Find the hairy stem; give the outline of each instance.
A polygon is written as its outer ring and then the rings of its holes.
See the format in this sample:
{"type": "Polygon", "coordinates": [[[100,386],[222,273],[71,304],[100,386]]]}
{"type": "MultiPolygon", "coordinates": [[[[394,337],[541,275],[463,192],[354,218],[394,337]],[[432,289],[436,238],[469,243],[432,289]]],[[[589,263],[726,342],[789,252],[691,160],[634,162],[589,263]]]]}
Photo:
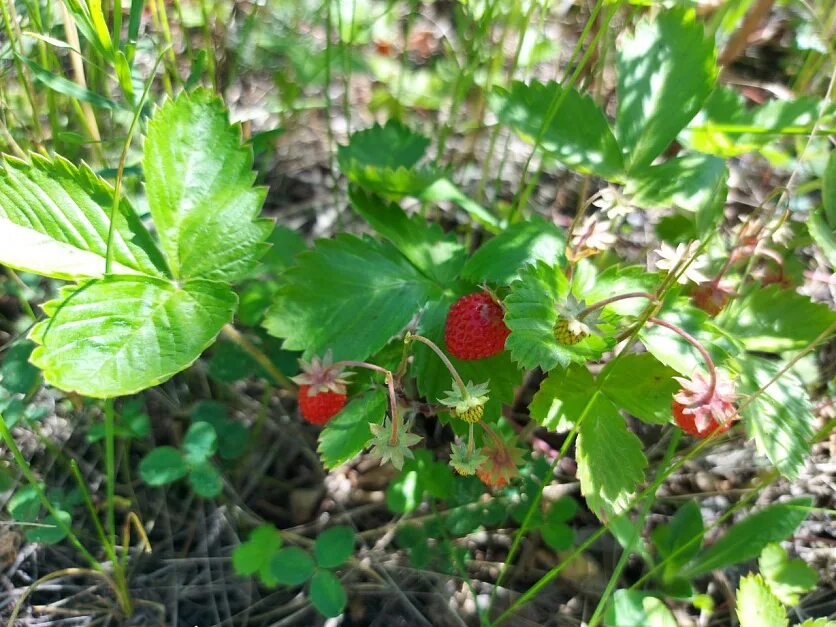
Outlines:
{"type": "Polygon", "coordinates": [[[708,402],[713,395],[716,387],[717,378],[715,365],[708,352],[698,340],[678,326],[658,318],[650,317],[647,322],[661,326],[673,331],[678,334],[695,347],[704,360],[709,372],[710,378],[710,384],[708,389],[703,397],[699,402],[700,404],[708,402]]]}
{"type": "Polygon", "coordinates": [[[447,368],[462,393],[462,397],[466,399],[470,397],[467,387],[459,374],[449,359],[444,353],[434,342],[423,336],[414,334],[408,332],[404,340],[405,342],[418,341],[426,345],[440,358],[447,368]]]}

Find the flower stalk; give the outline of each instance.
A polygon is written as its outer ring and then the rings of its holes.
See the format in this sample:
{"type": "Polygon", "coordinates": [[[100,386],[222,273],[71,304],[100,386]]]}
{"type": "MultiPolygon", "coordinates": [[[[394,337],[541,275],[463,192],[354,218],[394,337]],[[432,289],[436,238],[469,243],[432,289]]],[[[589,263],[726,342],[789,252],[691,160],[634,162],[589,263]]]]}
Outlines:
{"type": "Polygon", "coordinates": [[[654,317],[650,317],[647,322],[664,327],[676,333],[682,337],[694,347],[699,352],[705,363],[709,373],[710,381],[709,386],[700,403],[706,403],[713,397],[717,383],[717,374],[714,362],[708,352],[698,340],[677,325],[668,322],[654,317]]]}
{"type": "Polygon", "coordinates": [[[362,361],[348,360],[344,360],[333,364],[333,367],[342,368],[349,368],[351,367],[368,369],[384,375],[388,391],[390,414],[393,426],[390,438],[390,444],[395,447],[398,443],[398,432],[400,424],[399,415],[397,409],[397,397],[394,382],[394,376],[392,372],[377,365],[362,361]]]}
{"type": "Polygon", "coordinates": [[[592,304],[581,310],[576,316],[578,319],[582,319],[589,314],[598,309],[617,301],[635,298],[644,298],[654,303],[658,303],[658,299],[655,295],[648,292],[640,291],[636,291],[617,295],[603,299],[592,304]]]}
{"type": "Polygon", "coordinates": [[[428,346],[441,360],[447,368],[457,386],[460,390],[463,398],[468,399],[470,394],[463,380],[449,359],[439,347],[431,340],[423,336],[407,332],[403,342],[408,343],[414,341],[418,341],[428,346]]]}

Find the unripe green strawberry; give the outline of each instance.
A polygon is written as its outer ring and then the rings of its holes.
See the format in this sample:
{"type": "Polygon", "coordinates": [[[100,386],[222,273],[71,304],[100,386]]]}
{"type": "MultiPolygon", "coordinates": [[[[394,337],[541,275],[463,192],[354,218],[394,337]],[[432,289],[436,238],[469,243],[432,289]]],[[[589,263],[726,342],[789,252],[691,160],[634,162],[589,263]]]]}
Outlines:
{"type": "Polygon", "coordinates": [[[482,418],[484,411],[484,405],[476,405],[471,407],[470,407],[463,411],[454,410],[453,413],[454,416],[469,423],[476,423],[482,418]]]}
{"type": "Polygon", "coordinates": [[[563,317],[559,317],[554,327],[554,337],[559,344],[566,345],[574,345],[584,340],[589,334],[583,331],[579,334],[575,334],[569,329],[570,321],[563,317]]]}

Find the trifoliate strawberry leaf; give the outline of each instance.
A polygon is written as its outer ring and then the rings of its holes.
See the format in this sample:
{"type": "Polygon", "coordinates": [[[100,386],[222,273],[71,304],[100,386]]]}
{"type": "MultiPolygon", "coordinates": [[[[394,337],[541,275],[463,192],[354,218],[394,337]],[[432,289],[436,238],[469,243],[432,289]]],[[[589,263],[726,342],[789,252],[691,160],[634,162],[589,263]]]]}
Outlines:
{"type": "MultiPolygon", "coordinates": [[[[491,357],[474,360],[460,360],[450,355],[444,342],[444,330],[447,314],[451,305],[459,296],[464,295],[476,289],[460,285],[454,286],[455,294],[445,295],[441,300],[430,303],[422,313],[418,325],[417,332],[433,341],[445,351],[456,369],[464,380],[478,383],[489,382],[488,400],[485,405],[484,417],[491,422],[500,415],[502,404],[509,404],[513,401],[515,388],[519,383],[521,373],[511,360],[507,350],[491,357]]],[[[436,403],[451,388],[451,375],[439,358],[426,346],[417,342],[413,342],[412,349],[414,358],[411,371],[416,378],[419,392],[431,403],[436,403]]]]}
{"type": "Polygon", "coordinates": [[[736,602],[736,611],[741,627],[787,627],[789,623],[786,610],[778,599],[772,592],[761,576],[756,574],[751,574],[740,579],[736,602]]]}
{"type": "Polygon", "coordinates": [[[512,225],[482,245],[467,261],[462,271],[462,276],[475,282],[483,281],[505,285],[518,278],[520,271],[527,265],[541,260],[549,264],[557,264],[563,261],[565,242],[565,232],[550,222],[536,216],[529,220],[512,225]]]}
{"type": "Polygon", "coordinates": [[[306,355],[322,355],[331,349],[335,360],[346,359],[363,360],[380,350],[391,338],[400,332],[427,301],[439,297],[442,290],[420,272],[389,244],[342,234],[331,240],[320,240],[312,250],[297,255],[298,264],[283,274],[284,283],[278,292],[263,324],[271,334],[284,340],[284,349],[304,350],[306,355]]]}
{"type": "Polygon", "coordinates": [[[352,134],[347,145],[337,146],[337,156],[340,168],[350,181],[372,191],[391,197],[416,196],[444,176],[442,171],[432,167],[417,167],[429,143],[429,139],[410,130],[396,121],[390,120],[382,127],[378,125],[352,134]]]}
{"type": "Polygon", "coordinates": [[[594,378],[583,364],[572,364],[565,370],[552,370],[542,382],[529,407],[531,418],[541,425],[553,431],[566,432],[573,427],[578,417],[582,414],[590,395],[596,386],[594,378]]]}
{"type": "Polygon", "coordinates": [[[381,424],[387,409],[387,393],[380,388],[368,392],[362,396],[353,400],[328,422],[320,434],[318,450],[325,468],[331,469],[349,460],[362,451],[371,437],[370,423],[381,424]]]}
{"type": "Polygon", "coordinates": [[[701,20],[697,20],[693,10],[675,9],[660,12],[654,19],[640,21],[633,34],[623,37],[617,53],[618,101],[616,120],[616,133],[620,144],[624,150],[627,170],[634,172],[646,167],[674,140],[679,132],[697,114],[713,88],[718,72],[713,37],[706,37],[701,20]]]}
{"type": "Polygon", "coordinates": [[[503,302],[506,308],[505,321],[511,332],[506,342],[506,348],[517,363],[525,369],[539,367],[546,371],[558,366],[565,368],[572,362],[582,362],[599,357],[607,349],[609,342],[595,334],[574,345],[559,344],[555,338],[555,326],[558,320],[558,304],[565,301],[569,290],[569,283],[561,271],[542,262],[538,262],[523,269],[518,280],[512,284],[510,293],[503,302]]]}
{"type": "Polygon", "coordinates": [[[605,115],[589,96],[582,95],[572,88],[567,89],[554,82],[544,83],[533,81],[529,84],[514,81],[509,92],[497,87],[489,98],[490,106],[502,124],[509,126],[527,141],[533,143],[540,137],[539,145],[545,153],[573,168],[605,178],[618,178],[623,172],[624,166],[620,150],[605,115]],[[559,101],[559,107],[549,121],[549,114],[559,101]]]}
{"type": "Polygon", "coordinates": [[[757,557],[768,544],[781,541],[789,537],[807,516],[813,500],[805,497],[770,505],[748,516],[728,529],[725,534],[679,573],[683,577],[690,578],[757,557]]]}
{"type": "MultiPolygon", "coordinates": [[[[68,280],[101,277],[105,271],[110,215],[113,208],[113,188],[86,166],[77,167],[60,157],[49,159],[33,154],[29,164],[10,157],[0,158],[0,263],[19,270],[34,272],[49,277],[68,280]]],[[[163,256],[127,200],[123,198],[114,222],[112,242],[113,273],[146,275],[164,277],[168,271],[163,256]]]]}
{"type": "Polygon", "coordinates": [[[235,281],[248,273],[267,250],[266,240],[272,229],[271,221],[257,218],[266,194],[264,189],[254,187],[253,157],[251,147],[242,146],[239,126],[230,124],[228,115],[220,99],[205,89],[189,93],[185,92],[156,111],[148,126],[143,162],[149,208],[172,272],[176,278],[199,278],[223,281],[235,281]]]}
{"type": "Polygon", "coordinates": [[[747,432],[755,441],[759,452],[767,457],[783,475],[789,478],[795,478],[803,467],[815,430],[815,418],[812,412],[812,404],[803,384],[793,371],[782,373],[773,383],[769,384],[781,371],[781,364],[748,354],[741,362],[742,371],[737,388],[741,394],[753,395],[769,383],[765,390],[744,406],[742,413],[747,432]]]}
{"type": "Polygon", "coordinates": [[[238,575],[250,575],[261,572],[262,576],[268,574],[268,580],[272,579],[269,570],[270,560],[282,545],[282,538],[279,532],[273,525],[263,524],[252,531],[247,541],[238,545],[232,555],[233,568],[238,575]]]}
{"type": "Polygon", "coordinates": [[[465,258],[463,246],[457,242],[454,235],[445,235],[438,225],[433,225],[418,216],[408,217],[399,205],[383,201],[380,197],[367,193],[356,187],[352,187],[348,193],[352,205],[369,223],[377,232],[386,238],[417,268],[424,274],[444,287],[456,278],[460,271],[465,258]]]}
{"type": "Polygon", "coordinates": [[[761,574],[771,590],[780,600],[783,604],[791,606],[798,605],[800,599],[799,595],[815,589],[818,581],[818,573],[801,559],[789,559],[787,553],[778,542],[765,547],[758,559],[758,563],[761,574]]]}
{"type": "Polygon", "coordinates": [[[831,310],[827,305],[814,303],[808,297],[791,290],[785,290],[776,284],[754,290],[725,309],[718,323],[731,334],[740,339],[746,349],[769,352],[778,352],[803,348],[824,331],[836,323],[836,311],[831,310]]]}
{"type": "Polygon", "coordinates": [[[111,276],[106,278],[90,280],[62,290],[59,298],[45,304],[43,308],[48,317],[33,327],[28,337],[40,345],[32,352],[31,362],[41,368],[47,381],[61,389],[99,398],[129,395],[162,382],[192,364],[213,341],[223,326],[232,319],[237,298],[228,287],[214,282],[194,280],[178,284],[150,277],[130,276],[111,276]]]}
{"type": "Polygon", "coordinates": [[[624,419],[613,404],[600,394],[595,393],[580,416],[576,420],[579,424],[576,454],[581,490],[593,512],[601,519],[623,512],[630,504],[632,495],[643,480],[647,461],[644,455],[642,442],[627,427],[624,419]]]}
{"type": "Polygon", "coordinates": [[[667,424],[671,418],[672,397],[681,386],[671,378],[678,373],[664,365],[649,353],[622,355],[610,362],[599,375],[599,382],[603,394],[616,405],[642,421],[655,424],[667,424]]]}

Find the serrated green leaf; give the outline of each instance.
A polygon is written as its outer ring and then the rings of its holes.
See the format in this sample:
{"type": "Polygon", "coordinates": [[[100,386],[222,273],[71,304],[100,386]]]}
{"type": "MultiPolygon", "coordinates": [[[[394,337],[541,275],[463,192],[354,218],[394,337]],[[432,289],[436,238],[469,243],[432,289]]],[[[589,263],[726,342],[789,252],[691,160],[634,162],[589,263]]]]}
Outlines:
{"type": "Polygon", "coordinates": [[[203,462],[194,465],[189,473],[188,480],[191,487],[196,494],[204,498],[214,498],[220,494],[223,488],[223,482],[220,473],[211,462],[203,462]]]}
{"type": "MultiPolygon", "coordinates": [[[[747,431],[755,440],[759,452],[767,457],[782,474],[790,478],[796,477],[802,468],[809,451],[815,431],[815,418],[812,412],[812,405],[804,385],[795,373],[790,371],[783,374],[761,393],[745,406],[742,413],[747,431]]],[[[741,360],[743,369],[739,384],[740,392],[746,394],[754,394],[776,377],[782,368],[781,364],[749,355],[745,360],[741,360]]]]}
{"type": "Polygon", "coordinates": [[[353,553],[355,541],[355,533],[352,528],[345,526],[335,526],[320,533],[314,545],[314,554],[317,564],[324,568],[334,568],[344,563],[353,553]]]}
{"type": "Polygon", "coordinates": [[[235,572],[240,575],[250,575],[260,571],[264,566],[268,564],[273,555],[280,547],[282,543],[281,535],[272,524],[263,524],[252,531],[247,541],[238,545],[232,554],[232,561],[235,572]]]}
{"type": "Polygon", "coordinates": [[[376,231],[385,237],[417,268],[429,278],[441,285],[446,285],[455,279],[461,269],[465,259],[463,246],[457,242],[455,237],[443,234],[439,226],[429,223],[419,216],[408,217],[401,207],[394,203],[388,203],[376,196],[365,192],[353,186],[348,193],[352,205],[369,223],[376,231]]]}
{"type": "MultiPolygon", "coordinates": [[[[110,217],[113,205],[113,189],[85,165],[78,168],[60,157],[50,160],[38,155],[31,155],[31,165],[7,156],[0,163],[0,262],[13,268],[65,280],[104,276],[110,217]]],[[[145,274],[160,277],[166,273],[166,263],[153,241],[126,199],[122,199],[113,230],[113,272],[123,274],[145,274]]]]}
{"type": "MultiPolygon", "coordinates": [[[[808,229],[813,239],[825,255],[831,267],[836,269],[836,227],[830,225],[825,221],[824,212],[820,209],[816,209],[811,212],[807,222],[808,229]]],[[[836,219],[833,223],[836,224],[836,219]]]]}
{"type": "Polygon", "coordinates": [[[384,126],[376,124],[367,129],[352,133],[347,145],[337,146],[337,156],[341,169],[345,172],[351,168],[352,161],[360,164],[382,168],[411,168],[423,157],[430,140],[406,127],[396,120],[388,120],[384,126]]]}
{"type": "Polygon", "coordinates": [[[224,325],[232,319],[237,297],[225,285],[196,279],[179,284],[148,277],[128,276],[111,276],[104,279],[87,281],[76,286],[64,288],[59,299],[47,303],[42,307],[49,317],[33,327],[28,337],[40,345],[32,353],[31,362],[41,368],[47,381],[61,389],[99,398],[129,395],[162,382],[191,365],[212,342],[224,325]]]}
{"type": "Polygon", "coordinates": [[[753,290],[744,297],[735,301],[734,306],[727,308],[719,322],[728,332],[736,336],[748,350],[771,352],[778,352],[803,348],[829,327],[836,323],[836,311],[831,310],[827,305],[812,302],[809,297],[800,294],[792,290],[785,290],[776,284],[753,290]]]}
{"type": "Polygon", "coordinates": [[[533,216],[530,220],[512,225],[485,243],[470,257],[462,270],[462,276],[475,282],[485,281],[498,284],[507,284],[519,277],[520,271],[527,265],[541,260],[549,264],[560,264],[564,257],[565,235],[562,229],[538,216],[533,216]]]}
{"type": "Polygon", "coordinates": [[[617,54],[618,102],[616,121],[616,133],[620,144],[625,151],[627,170],[634,172],[646,167],[674,140],[681,129],[696,115],[711,92],[718,73],[713,38],[705,36],[701,22],[697,20],[693,10],[675,9],[660,12],[654,20],[643,20],[637,26],[633,35],[624,37],[617,54]]]}
{"type": "MultiPolygon", "coordinates": [[[[474,360],[460,360],[447,354],[454,366],[464,380],[476,383],[489,383],[489,398],[485,405],[485,418],[492,419],[500,415],[502,403],[510,404],[513,400],[515,389],[520,380],[520,371],[512,362],[507,350],[496,355],[486,358],[474,360]]],[[[414,355],[411,371],[416,378],[419,392],[431,402],[435,402],[451,389],[452,381],[449,371],[433,352],[427,346],[414,342],[411,348],[414,355]]],[[[447,349],[444,340],[444,329],[449,308],[457,298],[473,291],[464,286],[459,285],[452,287],[456,294],[447,293],[440,300],[430,303],[422,313],[417,330],[422,335],[433,341],[443,349],[447,349]]]]}
{"type": "Polygon", "coordinates": [[[388,398],[384,389],[375,389],[358,398],[354,399],[326,424],[319,437],[318,451],[325,467],[331,469],[351,459],[363,449],[371,437],[369,423],[381,423],[386,413],[388,398]]]}
{"type": "Polygon", "coordinates": [[[785,605],[794,606],[799,604],[799,595],[815,589],[818,579],[818,572],[800,559],[789,559],[785,550],[777,542],[766,546],[759,557],[758,562],[761,574],[775,596],[785,605]]]}
{"type": "Polygon", "coordinates": [[[557,303],[564,300],[570,285],[561,271],[542,262],[538,262],[523,269],[518,280],[511,285],[511,291],[504,301],[506,312],[505,321],[511,332],[506,342],[506,348],[517,363],[525,369],[540,367],[546,372],[559,365],[564,368],[574,361],[579,363],[599,357],[607,347],[607,343],[599,336],[591,335],[575,346],[559,345],[554,336],[554,327],[558,318],[557,303]]]}
{"type": "Polygon", "coordinates": [[[266,240],[272,229],[271,221],[257,218],[265,197],[265,189],[253,188],[252,149],[241,145],[239,126],[231,124],[221,100],[208,91],[198,90],[189,94],[184,92],[158,109],[149,123],[145,142],[143,164],[149,208],[172,272],[176,278],[199,278],[230,282],[245,276],[267,250],[266,240]]]}
{"type": "Polygon", "coordinates": [[[489,98],[490,107],[495,112],[501,123],[509,126],[530,143],[541,137],[540,146],[547,154],[573,168],[605,178],[615,178],[622,174],[624,167],[620,149],[604,114],[589,96],[579,94],[574,88],[566,90],[555,82],[543,83],[534,80],[529,84],[514,81],[509,92],[497,87],[489,98]],[[548,128],[541,132],[547,121],[550,109],[562,98],[561,103],[548,128]]]}
{"type": "Polygon", "coordinates": [[[647,461],[642,451],[643,445],[636,435],[627,429],[624,419],[612,403],[599,394],[594,394],[580,420],[576,449],[576,456],[581,490],[593,512],[602,517],[612,514],[619,514],[629,506],[633,493],[643,480],[647,461]]]}
{"type": "Polygon", "coordinates": [[[622,355],[608,364],[599,376],[602,393],[618,407],[645,422],[656,424],[667,424],[671,418],[672,397],[679,389],[679,384],[671,378],[677,373],[648,353],[622,355]]]}
{"type": "Polygon", "coordinates": [[[320,570],[315,573],[311,581],[310,590],[310,599],[315,608],[325,617],[332,618],[340,615],[343,611],[347,602],[347,595],[339,579],[329,571],[325,570],[320,570]]]}
{"type": "Polygon", "coordinates": [[[548,429],[560,432],[565,432],[571,429],[583,411],[591,393],[596,387],[595,380],[584,365],[574,363],[565,370],[553,370],[542,382],[529,407],[531,418],[548,429]]]}
{"type": "Polygon", "coordinates": [[[658,208],[677,207],[697,214],[698,233],[705,235],[723,218],[723,211],[728,190],[726,183],[729,173],[724,159],[707,155],[694,154],[675,158],[657,165],[652,165],[633,173],[627,183],[626,192],[631,198],[631,202],[638,206],[651,209],[658,208]]]}
{"type": "Polygon", "coordinates": [[[741,627],[787,627],[789,623],[786,610],[778,599],[772,593],[760,575],[751,574],[740,579],[736,602],[736,611],[741,627]]]}
{"type": "Polygon", "coordinates": [[[309,579],[314,572],[315,564],[311,556],[305,551],[298,547],[287,547],[279,550],[273,554],[269,560],[269,572],[275,583],[291,586],[300,585],[309,579]]]}
{"type": "Polygon", "coordinates": [[[285,272],[284,281],[266,318],[264,325],[273,336],[285,338],[284,349],[305,350],[307,355],[320,354],[332,349],[334,358],[362,360],[377,352],[395,335],[399,333],[427,301],[440,295],[440,288],[423,276],[391,245],[342,233],[332,240],[320,240],[314,249],[299,255],[297,265],[285,272]]]}
{"type": "Polygon", "coordinates": [[[501,231],[503,223],[490,212],[472,199],[447,178],[440,178],[422,191],[418,196],[422,201],[431,202],[449,201],[458,205],[489,232],[496,233],[501,231]]]}
{"type": "Polygon", "coordinates": [[[757,557],[768,544],[781,541],[790,536],[806,517],[813,501],[809,498],[800,498],[768,506],[732,526],[724,535],[706,550],[693,562],[679,573],[683,576],[690,578],[721,568],[757,557]]]}
{"type": "Polygon", "coordinates": [[[139,468],[140,475],[145,483],[152,486],[159,486],[171,483],[185,476],[188,472],[188,467],[182,453],[178,450],[170,446],[163,446],[154,449],[142,459],[139,468]]]}
{"type": "Polygon", "coordinates": [[[703,520],[698,504],[692,500],[685,503],[676,513],[668,523],[657,526],[651,533],[651,538],[657,550],[660,561],[664,562],[664,580],[669,580],[678,575],[681,567],[697,555],[701,549],[704,530],[703,520]]]}
{"type": "Polygon", "coordinates": [[[213,426],[207,422],[201,421],[192,423],[185,434],[182,447],[188,464],[197,465],[203,463],[208,458],[214,454],[217,448],[218,440],[216,432],[213,426]]]}

